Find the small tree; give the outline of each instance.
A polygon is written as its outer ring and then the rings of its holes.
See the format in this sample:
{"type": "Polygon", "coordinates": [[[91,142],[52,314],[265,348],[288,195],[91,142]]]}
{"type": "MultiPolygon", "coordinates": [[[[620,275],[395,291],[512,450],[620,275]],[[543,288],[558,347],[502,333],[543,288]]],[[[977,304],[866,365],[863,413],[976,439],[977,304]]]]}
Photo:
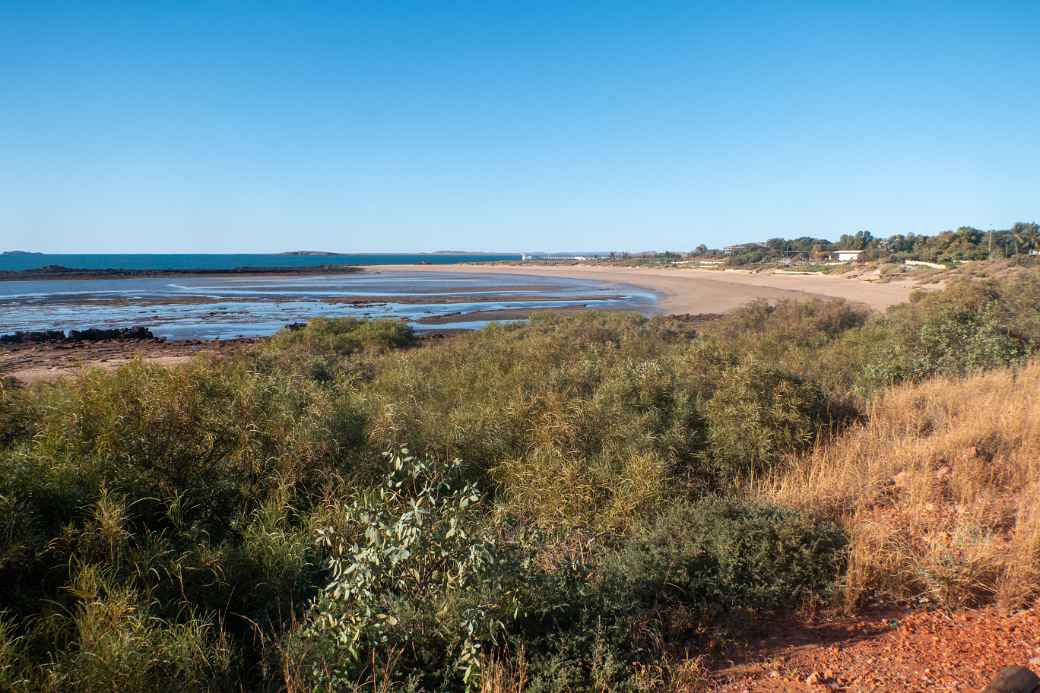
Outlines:
{"type": "Polygon", "coordinates": [[[1015,224],[1011,230],[1011,233],[1019,252],[1027,254],[1035,250],[1040,249],[1040,226],[1035,223],[1020,223],[1015,224]]]}

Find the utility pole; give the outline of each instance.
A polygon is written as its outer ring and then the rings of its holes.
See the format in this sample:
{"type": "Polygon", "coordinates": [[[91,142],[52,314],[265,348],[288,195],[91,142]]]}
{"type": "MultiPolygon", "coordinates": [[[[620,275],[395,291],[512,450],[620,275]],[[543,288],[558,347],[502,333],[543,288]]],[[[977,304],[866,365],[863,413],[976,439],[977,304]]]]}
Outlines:
{"type": "Polygon", "coordinates": [[[989,231],[989,236],[988,259],[992,261],[992,249],[993,235],[993,231],[991,228],[989,231]]]}

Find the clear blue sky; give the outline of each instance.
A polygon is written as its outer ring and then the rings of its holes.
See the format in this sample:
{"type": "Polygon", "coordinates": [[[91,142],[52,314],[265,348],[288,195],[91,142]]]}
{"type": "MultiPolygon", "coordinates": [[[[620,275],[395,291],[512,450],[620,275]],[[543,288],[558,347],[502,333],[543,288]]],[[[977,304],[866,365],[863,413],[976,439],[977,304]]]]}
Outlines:
{"type": "Polygon", "coordinates": [[[344,251],[674,249],[795,235],[832,237],[866,227],[876,234],[937,231],[965,224],[989,228],[1040,218],[1040,2],[694,2],[319,2],[133,2],[5,0],[0,5],[0,247],[52,251],[277,251],[302,248],[344,251]]]}

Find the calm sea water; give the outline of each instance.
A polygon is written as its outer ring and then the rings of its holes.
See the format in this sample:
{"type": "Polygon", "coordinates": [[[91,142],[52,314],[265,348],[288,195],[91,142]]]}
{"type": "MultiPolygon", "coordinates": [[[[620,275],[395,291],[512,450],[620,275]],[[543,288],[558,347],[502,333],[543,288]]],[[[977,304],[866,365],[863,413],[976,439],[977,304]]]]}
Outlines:
{"type": "Polygon", "coordinates": [[[587,306],[598,309],[633,309],[651,313],[655,300],[654,294],[633,287],[586,280],[515,275],[409,271],[337,275],[249,276],[234,275],[75,280],[0,281],[0,333],[57,329],[109,328],[142,325],[169,339],[221,339],[270,335],[285,325],[318,316],[404,319],[419,329],[476,329],[488,323],[466,314],[473,311],[587,306]],[[419,320],[448,315],[448,324],[424,325],[419,320]]]}
{"type": "Polygon", "coordinates": [[[477,261],[518,260],[522,257],[516,254],[468,255],[428,254],[362,254],[327,256],[301,256],[270,254],[58,254],[6,255],[0,254],[0,271],[17,271],[55,265],[78,269],[175,270],[206,269],[233,269],[241,267],[276,267],[295,268],[337,264],[356,265],[429,264],[452,264],[477,261]]]}

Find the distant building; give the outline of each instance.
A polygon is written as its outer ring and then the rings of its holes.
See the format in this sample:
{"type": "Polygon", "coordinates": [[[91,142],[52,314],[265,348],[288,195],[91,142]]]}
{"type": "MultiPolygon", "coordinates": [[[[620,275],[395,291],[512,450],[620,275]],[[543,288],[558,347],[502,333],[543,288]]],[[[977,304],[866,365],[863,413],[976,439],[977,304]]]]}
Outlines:
{"type": "Polygon", "coordinates": [[[864,251],[860,250],[836,250],[831,253],[831,258],[838,262],[854,262],[859,260],[864,251]]]}

